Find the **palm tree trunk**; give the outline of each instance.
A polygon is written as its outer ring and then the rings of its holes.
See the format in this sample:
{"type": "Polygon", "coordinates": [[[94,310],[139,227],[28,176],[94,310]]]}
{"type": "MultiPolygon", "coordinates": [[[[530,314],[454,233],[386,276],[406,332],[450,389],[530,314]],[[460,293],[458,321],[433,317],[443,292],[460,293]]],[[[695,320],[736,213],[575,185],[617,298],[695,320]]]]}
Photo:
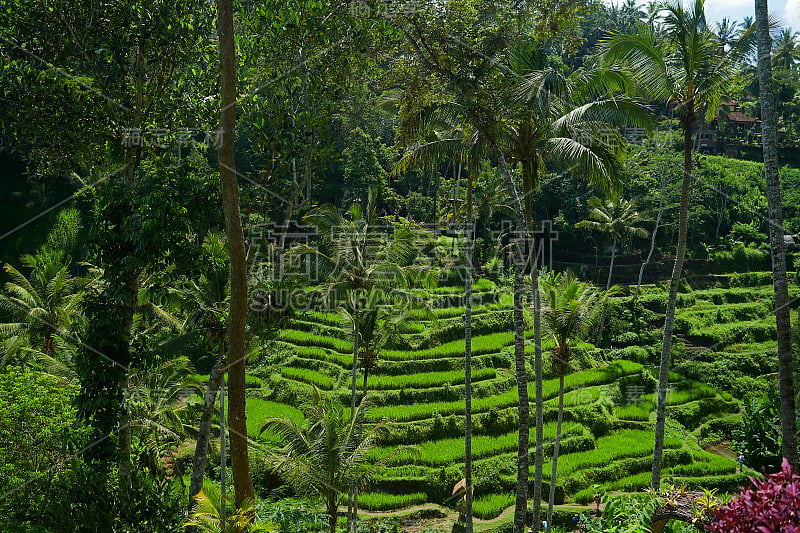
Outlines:
{"type": "Polygon", "coordinates": [[[552,517],[557,479],[557,464],[559,456],[560,443],[564,408],[564,386],[566,366],[560,371],[559,378],[559,400],[556,431],[552,462],[552,466],[549,492],[547,516],[547,522],[548,526],[547,533],[552,530],[552,517]]]}
{"type": "Polygon", "coordinates": [[[771,52],[771,40],[769,32],[767,0],[756,0],[756,8],[759,84],[762,115],[762,130],[764,165],[769,218],[769,229],[773,277],[774,299],[778,345],[779,385],[781,404],[782,454],[794,468],[798,467],[792,346],[788,285],[783,237],[784,232],[777,150],[777,121],[772,83],[771,52]]]}
{"type": "MultiPolygon", "coordinates": [[[[119,433],[119,485],[121,489],[131,489],[132,471],[133,467],[131,455],[132,451],[132,430],[131,426],[132,420],[132,414],[129,406],[125,403],[120,410],[119,433]]],[[[127,392],[129,389],[129,376],[127,370],[123,381],[123,387],[127,392]]]]}
{"type": "Polygon", "coordinates": [[[218,155],[223,204],[230,259],[231,285],[230,309],[228,325],[229,369],[229,390],[228,415],[230,427],[230,447],[236,505],[243,506],[245,502],[254,498],[254,490],[250,471],[245,406],[245,360],[246,340],[245,331],[248,302],[247,279],[247,268],[234,153],[234,143],[236,112],[236,54],[234,36],[232,0],[217,0],[221,98],[220,122],[221,140],[218,155]]]}
{"type": "Polygon", "coordinates": [[[614,263],[616,250],[616,237],[614,237],[612,245],[612,253],[609,270],[606,289],[607,291],[610,289],[612,277],[614,263]]]}
{"type": "Polygon", "coordinates": [[[534,349],[535,393],[535,436],[536,437],[534,463],[533,508],[533,523],[538,524],[541,517],[541,509],[544,455],[543,444],[544,437],[543,432],[543,368],[541,334],[541,296],[539,290],[539,277],[537,271],[532,277],[533,293],[534,349]]]}
{"type": "MultiPolygon", "coordinates": [[[[353,308],[353,329],[354,333],[353,342],[353,357],[351,373],[351,419],[356,416],[357,374],[360,333],[359,324],[359,302],[360,294],[359,290],[355,290],[353,308]]],[[[352,475],[348,498],[348,506],[347,527],[348,531],[356,532],[357,526],[358,493],[356,472],[354,471],[352,475]]]]}
{"type": "MultiPolygon", "coordinates": [[[[519,435],[518,442],[516,493],[516,504],[513,529],[514,533],[523,533],[525,529],[527,510],[529,455],[530,440],[529,431],[529,402],[527,386],[527,373],[525,363],[524,338],[523,294],[524,274],[523,265],[517,264],[514,279],[514,297],[515,363],[515,371],[518,390],[519,435]]],[[[526,253],[524,240],[520,239],[516,246],[522,249],[517,254],[524,257],[526,253]]]]}
{"type": "Polygon", "coordinates": [[[636,288],[634,295],[634,299],[638,298],[643,278],[643,274],[646,268],[650,263],[655,247],[657,231],[658,231],[663,212],[664,200],[663,182],[662,185],[662,189],[659,201],[659,207],[657,212],[657,216],[651,238],[650,248],[645,262],[641,265],[636,288]]]}
{"type": "Polygon", "coordinates": [[[224,374],[220,384],[219,398],[219,416],[220,438],[220,465],[221,469],[220,482],[221,487],[220,510],[220,517],[224,520],[227,508],[227,467],[226,444],[225,400],[225,391],[224,374]]]}
{"type": "Polygon", "coordinates": [[[467,211],[465,248],[465,328],[465,442],[465,533],[473,533],[472,506],[473,501],[472,486],[472,350],[471,344],[472,338],[472,241],[473,223],[472,200],[472,174],[469,174],[467,185],[467,211]]]}
{"type": "MultiPolygon", "coordinates": [[[[532,248],[531,275],[531,287],[533,308],[535,395],[535,443],[534,466],[533,501],[533,524],[540,524],[541,512],[544,453],[543,446],[543,373],[541,338],[541,304],[539,288],[538,250],[532,248]]],[[[534,189],[538,183],[538,160],[534,157],[533,161],[528,165],[523,164],[523,183],[525,183],[524,176],[528,174],[527,185],[530,189],[525,189],[525,216],[529,235],[533,236],[533,197],[534,189]]]]}
{"type": "MultiPolygon", "coordinates": [[[[133,480],[132,445],[132,414],[129,404],[125,401],[120,411],[119,434],[119,486],[123,489],[131,489],[133,480]]],[[[139,287],[139,277],[137,273],[133,273],[126,281],[124,287],[127,298],[131,299],[125,305],[123,328],[129,339],[133,328],[134,317],[137,306],[139,287]]],[[[129,377],[130,370],[125,368],[122,384],[123,389],[128,391],[130,386],[129,377]]],[[[125,366],[130,366],[130,348],[125,346],[125,366]]]]}
{"type": "Polygon", "coordinates": [[[528,475],[530,438],[529,433],[529,400],[527,386],[527,372],[525,364],[524,342],[523,285],[529,247],[526,237],[527,229],[526,217],[517,189],[505,160],[505,156],[493,138],[489,136],[489,143],[503,174],[517,219],[516,223],[517,239],[514,252],[516,259],[514,282],[514,339],[515,369],[518,392],[518,454],[517,465],[516,498],[513,527],[513,533],[524,533],[527,515],[528,475]]]}
{"type": "Polygon", "coordinates": [[[188,508],[190,513],[194,506],[194,497],[201,491],[207,462],[210,433],[217,394],[224,374],[222,357],[220,357],[211,371],[204,398],[203,409],[199,425],[190,483],[188,508]]]}
{"type": "Polygon", "coordinates": [[[686,249],[688,226],[688,208],[692,174],[692,140],[693,120],[689,118],[683,121],[684,135],[684,172],[681,190],[678,239],[675,261],[671,277],[664,325],[657,397],[656,418],[651,486],[655,489],[660,488],[666,411],[666,399],[671,358],[672,338],[676,311],[677,297],[686,249]]]}
{"type": "Polygon", "coordinates": [[[337,501],[337,495],[335,492],[327,504],[327,511],[329,515],[329,533],[337,533],[338,508],[337,501]]]}

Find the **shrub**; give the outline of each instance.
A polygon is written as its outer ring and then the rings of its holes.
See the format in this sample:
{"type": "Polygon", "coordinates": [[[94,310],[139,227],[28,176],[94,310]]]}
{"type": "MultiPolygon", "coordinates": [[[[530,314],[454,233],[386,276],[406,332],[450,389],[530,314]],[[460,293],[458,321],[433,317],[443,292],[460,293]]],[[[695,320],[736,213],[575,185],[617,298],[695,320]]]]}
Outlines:
{"type": "Polygon", "coordinates": [[[768,272],[749,272],[737,273],[732,276],[731,286],[735,287],[758,287],[772,284],[772,271],[768,272]]]}
{"type": "Polygon", "coordinates": [[[0,374],[0,405],[4,406],[0,420],[0,490],[4,496],[0,502],[0,531],[25,531],[26,525],[31,527],[51,525],[42,516],[42,509],[55,500],[70,501],[69,495],[59,494],[56,481],[64,477],[71,479],[72,473],[70,468],[71,456],[79,450],[89,433],[78,419],[74,402],[79,389],[75,383],[63,387],[53,378],[38,374],[13,371],[0,374]]]}
{"type": "Polygon", "coordinates": [[[752,487],[743,489],[740,495],[733,497],[729,502],[714,511],[714,516],[707,528],[713,533],[748,533],[756,531],[779,531],[783,533],[800,533],[800,481],[800,477],[793,470],[785,458],[780,472],[768,476],[767,480],[762,481],[752,480],[752,487]]]}

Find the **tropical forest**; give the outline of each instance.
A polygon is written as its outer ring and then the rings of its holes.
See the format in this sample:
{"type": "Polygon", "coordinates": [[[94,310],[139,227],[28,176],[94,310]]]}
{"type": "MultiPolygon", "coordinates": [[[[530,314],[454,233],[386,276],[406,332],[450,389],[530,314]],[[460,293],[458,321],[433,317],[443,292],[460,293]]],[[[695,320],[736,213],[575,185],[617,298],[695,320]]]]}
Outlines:
{"type": "Polygon", "coordinates": [[[798,460],[800,341],[800,42],[798,1],[680,0],[1,0],[0,16],[0,533],[248,533],[800,533],[800,474],[798,460]]]}

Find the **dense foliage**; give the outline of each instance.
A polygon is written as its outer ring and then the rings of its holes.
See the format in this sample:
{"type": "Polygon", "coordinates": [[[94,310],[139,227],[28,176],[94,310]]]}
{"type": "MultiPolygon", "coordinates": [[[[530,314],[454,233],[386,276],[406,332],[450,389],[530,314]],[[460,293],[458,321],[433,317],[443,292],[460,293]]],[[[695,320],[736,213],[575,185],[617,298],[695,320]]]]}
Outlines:
{"type": "MultiPolygon", "coordinates": [[[[609,54],[612,36],[676,58],[675,23],[660,6],[578,0],[529,2],[502,0],[335,2],[312,0],[238,2],[234,7],[237,66],[235,157],[248,266],[247,364],[246,391],[247,431],[256,499],[226,517],[221,484],[230,495],[230,451],[211,373],[226,387],[231,264],[220,189],[217,8],[204,0],[102,1],[13,0],[0,9],[0,346],[0,529],[11,531],[182,531],[188,518],[188,489],[197,442],[205,443],[197,489],[205,485],[194,519],[209,529],[244,529],[252,517],[281,532],[336,531],[339,506],[358,485],[362,509],[385,513],[413,506],[458,506],[451,489],[464,475],[465,431],[471,431],[475,517],[496,521],[529,488],[525,476],[552,469],[556,521],[560,502],[590,503],[597,492],[637,491],[650,485],[658,365],[679,221],[679,186],[688,164],[687,259],[677,295],[666,413],[664,477],[675,483],[733,493],[747,478],[779,468],[781,403],[774,393],[777,360],[768,217],[761,158],[760,97],[754,83],[755,58],[746,51],[753,21],[702,21],[691,28],[703,36],[698,80],[724,67],[726,81],[703,86],[702,98],[689,96],[668,60],[662,78],[630,50],[609,54]],[[541,439],[528,438],[520,406],[536,396],[537,362],[542,362],[541,439]],[[470,310],[471,415],[465,415],[465,314],[470,310]],[[539,244],[536,269],[520,257],[527,237],[539,244]],[[728,447],[745,454],[745,472],[737,472],[728,447]]],[[[800,232],[800,47],[797,33],[776,30],[774,54],[785,234],[800,232]]],[[[720,532],[748,513],[776,529],[798,481],[786,468],[729,503],[720,532]]],[[[607,514],[592,523],[596,531],[643,529],[652,498],[606,498],[607,514]]],[[[800,252],[789,243],[790,297],[800,297],[800,252]]],[[[380,531],[401,527],[389,522],[371,525],[380,531]]]]}

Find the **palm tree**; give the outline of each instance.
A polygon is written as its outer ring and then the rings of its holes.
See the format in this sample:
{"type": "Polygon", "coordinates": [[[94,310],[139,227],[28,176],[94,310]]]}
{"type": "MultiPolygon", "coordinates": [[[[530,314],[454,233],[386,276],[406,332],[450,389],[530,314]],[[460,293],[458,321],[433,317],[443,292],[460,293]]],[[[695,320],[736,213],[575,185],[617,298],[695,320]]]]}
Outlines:
{"type": "MultiPolygon", "coordinates": [[[[164,465],[161,459],[170,447],[187,435],[187,403],[183,400],[201,390],[198,382],[193,378],[194,370],[186,356],[170,359],[166,359],[149,368],[138,368],[131,371],[126,401],[131,405],[131,423],[133,430],[146,450],[145,458],[151,471],[164,470],[164,465]]],[[[179,480],[183,482],[183,476],[179,475],[179,480]]]]}
{"type": "MultiPolygon", "coordinates": [[[[426,108],[419,123],[414,125],[416,133],[426,132],[428,142],[419,144],[407,152],[395,168],[395,172],[407,169],[411,164],[430,165],[437,162],[443,157],[449,157],[459,164],[459,181],[462,165],[466,160],[467,172],[467,193],[464,208],[466,212],[464,257],[465,261],[464,295],[465,307],[464,324],[465,346],[465,462],[464,466],[465,494],[465,533],[473,533],[472,441],[472,284],[474,218],[473,209],[474,181],[478,175],[478,165],[485,155],[485,138],[461,121],[462,108],[454,104],[442,104],[426,108]]],[[[495,211],[504,207],[497,197],[503,186],[499,183],[491,183],[481,189],[480,206],[481,218],[486,230],[495,211]]],[[[452,220],[457,221],[462,206],[454,205],[452,220]]],[[[490,176],[497,177],[497,173],[491,172],[490,176]]]]}
{"type": "Polygon", "coordinates": [[[735,42],[738,24],[735,20],[733,21],[726,17],[724,17],[721,21],[716,23],[715,30],[723,50],[727,49],[731,44],[735,42]]]}
{"type": "Polygon", "coordinates": [[[610,234],[612,238],[611,258],[606,290],[610,288],[611,284],[614,262],[618,241],[628,237],[646,238],[649,234],[647,230],[636,225],[646,220],[645,214],[636,211],[636,201],[623,199],[619,194],[612,194],[604,201],[597,197],[589,197],[588,204],[590,208],[589,219],[576,223],[576,228],[594,230],[610,234]]]}
{"type": "Polygon", "coordinates": [[[780,68],[790,70],[795,68],[798,53],[797,32],[793,32],[791,28],[783,28],[780,32],[772,48],[772,63],[775,68],[780,68]]]}
{"type": "MultiPolygon", "coordinates": [[[[782,206],[777,149],[777,118],[772,80],[772,73],[770,52],[771,46],[769,31],[767,0],[756,0],[759,87],[762,111],[763,153],[770,226],[769,230],[772,260],[774,295],[779,361],[779,385],[781,400],[782,453],[796,469],[798,462],[792,344],[792,335],[785,252],[784,247],[782,206]]],[[[794,35],[790,36],[794,45],[794,35]]]]}
{"type": "MultiPolygon", "coordinates": [[[[27,337],[31,343],[37,344],[40,352],[50,357],[54,355],[56,347],[54,343],[54,336],[66,337],[69,327],[78,314],[80,302],[78,292],[87,280],[73,277],[69,272],[69,265],[62,262],[60,255],[52,252],[42,251],[35,255],[24,255],[20,260],[23,266],[32,270],[27,276],[8,263],[3,266],[12,279],[4,285],[7,295],[0,294],[0,308],[7,310],[13,321],[0,324],[0,333],[8,339],[15,337],[21,338],[27,337]]],[[[26,343],[9,343],[21,347],[26,343]]],[[[16,350],[5,355],[12,355],[16,350]]]]}
{"type": "Polygon", "coordinates": [[[559,375],[559,403],[548,503],[547,520],[549,533],[552,522],[552,513],[555,493],[557,468],[564,406],[564,382],[572,357],[574,348],[577,343],[586,339],[592,328],[599,319],[609,291],[600,291],[590,284],[580,282],[571,272],[566,274],[551,272],[543,275],[540,284],[543,305],[542,320],[545,332],[550,336],[554,344],[552,350],[553,361],[559,375]]]}
{"type": "MultiPolygon", "coordinates": [[[[621,73],[610,70],[582,72],[566,77],[562,71],[547,64],[546,48],[541,43],[523,42],[510,55],[510,69],[523,78],[516,91],[522,108],[515,120],[509,121],[503,133],[507,153],[511,160],[519,163],[522,170],[522,218],[527,235],[532,236],[534,215],[533,198],[541,183],[541,178],[550,166],[575,172],[602,189],[610,188],[618,174],[626,144],[615,128],[626,125],[650,127],[652,120],[649,110],[637,101],[613,94],[627,87],[627,78],[621,73]]],[[[543,453],[543,415],[542,358],[537,255],[530,242],[528,247],[533,256],[529,265],[533,293],[536,446],[535,451],[533,519],[536,524],[540,517],[543,453]]],[[[527,455],[529,433],[521,428],[518,453],[527,455]]],[[[524,350],[516,350],[517,373],[524,373],[524,350]]],[[[517,509],[524,509],[515,519],[518,528],[526,507],[518,494],[517,509]]],[[[527,396],[526,380],[517,385],[521,395],[527,396]]],[[[527,463],[524,468],[527,477],[527,463]]]]}
{"type": "Polygon", "coordinates": [[[235,508],[234,512],[223,510],[233,503],[227,497],[223,498],[217,486],[210,484],[206,484],[203,488],[194,498],[193,508],[186,526],[195,528],[203,533],[248,533],[267,532],[274,533],[279,530],[270,523],[261,523],[253,521],[254,510],[253,501],[247,502],[235,508]]]}
{"type": "Polygon", "coordinates": [[[704,0],[695,0],[687,9],[678,0],[670,0],[661,11],[661,40],[657,41],[651,31],[645,28],[635,35],[617,35],[601,44],[601,51],[606,64],[621,62],[627,66],[643,91],[650,97],[674,105],[680,114],[680,123],[684,136],[684,171],[681,190],[677,249],[670,284],[664,327],[657,404],[652,485],[654,489],[660,488],[666,406],[666,397],[677,297],[687,244],[689,196],[692,177],[692,143],[695,125],[714,118],[723,97],[738,74],[740,62],[747,51],[752,30],[748,29],[740,40],[727,50],[721,50],[719,39],[707,25],[704,12],[704,0]]]}
{"type": "Polygon", "coordinates": [[[377,368],[380,355],[385,346],[399,333],[405,331],[410,321],[414,318],[409,303],[410,299],[403,298],[392,305],[382,302],[379,293],[372,293],[359,312],[359,319],[360,323],[357,328],[353,325],[354,316],[346,308],[340,310],[355,332],[356,328],[359,333],[359,365],[363,371],[363,396],[367,395],[368,375],[377,368]]]}
{"type": "Polygon", "coordinates": [[[265,421],[261,431],[273,431],[282,447],[271,452],[270,457],[274,471],[292,486],[297,493],[310,497],[320,497],[324,502],[329,517],[330,533],[336,533],[339,497],[351,489],[354,471],[359,472],[356,478],[362,487],[367,483],[375,465],[367,468],[366,455],[379,438],[388,434],[388,426],[382,422],[373,426],[361,437],[358,421],[367,406],[365,397],[356,408],[356,415],[352,415],[333,398],[325,397],[315,388],[314,398],[304,411],[305,421],[303,425],[288,419],[272,418],[265,421]]]}
{"type": "Polygon", "coordinates": [[[189,492],[189,510],[195,505],[195,497],[202,489],[207,460],[208,448],[217,395],[225,375],[226,333],[226,309],[230,294],[229,287],[229,271],[225,253],[225,244],[219,236],[209,234],[204,243],[204,250],[208,260],[206,267],[198,280],[188,280],[182,287],[173,290],[184,302],[189,302],[193,309],[181,326],[182,334],[163,343],[163,349],[169,352],[178,352],[195,342],[205,339],[216,348],[215,362],[211,370],[205,392],[200,421],[198,426],[189,492]]]}
{"type": "MultiPolygon", "coordinates": [[[[414,282],[416,273],[413,264],[419,252],[420,237],[424,239],[425,234],[421,227],[404,220],[394,227],[394,233],[387,231],[388,219],[382,225],[373,208],[371,193],[364,208],[355,202],[345,214],[332,206],[319,207],[304,218],[317,229],[320,239],[317,247],[299,245],[294,253],[313,254],[324,277],[324,291],[327,295],[344,301],[352,318],[353,334],[353,358],[351,370],[351,414],[355,417],[357,413],[357,373],[360,350],[360,315],[364,300],[369,301],[373,292],[393,292],[414,282]]],[[[349,516],[351,527],[357,522],[358,484],[354,478],[351,510],[349,516]]],[[[415,280],[428,282],[424,275],[415,280]]]]}

